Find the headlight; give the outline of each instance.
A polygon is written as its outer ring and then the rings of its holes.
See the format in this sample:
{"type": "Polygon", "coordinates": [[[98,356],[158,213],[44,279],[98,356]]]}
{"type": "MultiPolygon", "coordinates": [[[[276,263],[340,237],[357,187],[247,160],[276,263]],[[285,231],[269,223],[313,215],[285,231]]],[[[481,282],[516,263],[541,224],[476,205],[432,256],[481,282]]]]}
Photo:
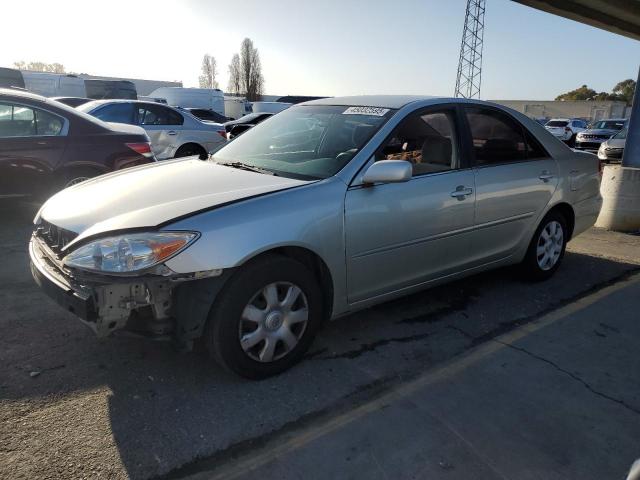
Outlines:
{"type": "Polygon", "coordinates": [[[192,232],[150,232],[125,234],[96,240],[78,248],[65,257],[64,262],[66,266],[85,270],[108,273],[126,273],[139,271],[154,266],[176,254],[195,240],[199,234],[192,232]]]}

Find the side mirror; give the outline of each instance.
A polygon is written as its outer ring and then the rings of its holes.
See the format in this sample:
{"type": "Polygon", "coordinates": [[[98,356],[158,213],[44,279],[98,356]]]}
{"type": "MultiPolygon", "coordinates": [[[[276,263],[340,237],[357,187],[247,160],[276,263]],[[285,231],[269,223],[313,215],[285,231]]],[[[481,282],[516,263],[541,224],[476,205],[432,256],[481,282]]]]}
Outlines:
{"type": "Polygon", "coordinates": [[[367,184],[382,183],[397,183],[409,181],[412,177],[412,165],[410,162],[403,160],[384,160],[375,162],[368,168],[363,177],[363,183],[367,184]]]}

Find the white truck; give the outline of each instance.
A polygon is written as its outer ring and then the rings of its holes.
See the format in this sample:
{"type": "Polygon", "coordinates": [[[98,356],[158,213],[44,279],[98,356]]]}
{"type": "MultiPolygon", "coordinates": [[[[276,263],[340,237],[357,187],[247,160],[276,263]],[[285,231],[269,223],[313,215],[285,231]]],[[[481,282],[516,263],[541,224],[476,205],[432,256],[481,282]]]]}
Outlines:
{"type": "Polygon", "coordinates": [[[258,101],[252,103],[252,113],[277,113],[286,109],[290,107],[293,103],[278,102],[258,101]]]}
{"type": "Polygon", "coordinates": [[[148,95],[149,97],[166,99],[167,104],[173,106],[187,108],[198,108],[212,110],[225,116],[225,106],[224,95],[222,91],[218,89],[190,88],[178,87],[159,87],[148,95]]]}
{"type": "Polygon", "coordinates": [[[26,71],[21,71],[25,88],[29,91],[47,97],[61,96],[62,97],[87,97],[84,80],[75,75],[26,71]]]}
{"type": "Polygon", "coordinates": [[[234,120],[239,118],[251,112],[249,103],[244,98],[236,97],[225,97],[224,100],[225,111],[224,115],[229,118],[234,120]]]}

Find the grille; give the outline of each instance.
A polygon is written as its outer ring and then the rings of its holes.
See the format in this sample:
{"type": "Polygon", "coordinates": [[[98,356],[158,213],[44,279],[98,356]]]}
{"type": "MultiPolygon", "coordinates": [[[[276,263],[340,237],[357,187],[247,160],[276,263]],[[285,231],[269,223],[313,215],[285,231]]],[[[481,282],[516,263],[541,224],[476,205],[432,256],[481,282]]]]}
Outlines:
{"type": "Polygon", "coordinates": [[[40,224],[37,226],[36,233],[54,253],[59,254],[64,247],[72,241],[77,235],[76,233],[60,228],[46,221],[42,220],[40,224]]]}
{"type": "Polygon", "coordinates": [[[599,149],[599,148],[601,144],[600,143],[588,142],[579,142],[575,145],[581,148],[591,149],[595,149],[595,150],[599,149]]]}
{"type": "Polygon", "coordinates": [[[607,157],[612,158],[622,158],[623,149],[621,148],[606,148],[605,151],[607,157]]]}
{"type": "Polygon", "coordinates": [[[580,136],[582,137],[580,138],[595,139],[605,139],[605,140],[610,138],[610,135],[594,134],[584,134],[580,136]]]}

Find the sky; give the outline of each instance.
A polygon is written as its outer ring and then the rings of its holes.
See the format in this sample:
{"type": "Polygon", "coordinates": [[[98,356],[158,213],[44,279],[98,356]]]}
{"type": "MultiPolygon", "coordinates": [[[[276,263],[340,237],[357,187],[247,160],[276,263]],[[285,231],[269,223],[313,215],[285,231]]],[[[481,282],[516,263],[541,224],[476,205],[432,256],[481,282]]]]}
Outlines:
{"type": "MultiPolygon", "coordinates": [[[[212,54],[218,62],[220,88],[227,88],[228,64],[245,36],[252,39],[261,56],[266,94],[287,95],[423,94],[452,96],[454,89],[466,0],[240,0],[228,1],[208,0],[142,0],[76,1],[24,0],[2,4],[3,18],[16,20],[2,23],[4,43],[0,53],[0,66],[11,67],[16,60],[62,63],[68,71],[109,76],[182,81],[186,87],[197,86],[203,54],[212,54]]],[[[526,7],[508,0],[487,0],[481,98],[546,100],[585,84],[598,91],[610,91],[619,80],[637,77],[640,57],[640,42],[526,7]]]]}

